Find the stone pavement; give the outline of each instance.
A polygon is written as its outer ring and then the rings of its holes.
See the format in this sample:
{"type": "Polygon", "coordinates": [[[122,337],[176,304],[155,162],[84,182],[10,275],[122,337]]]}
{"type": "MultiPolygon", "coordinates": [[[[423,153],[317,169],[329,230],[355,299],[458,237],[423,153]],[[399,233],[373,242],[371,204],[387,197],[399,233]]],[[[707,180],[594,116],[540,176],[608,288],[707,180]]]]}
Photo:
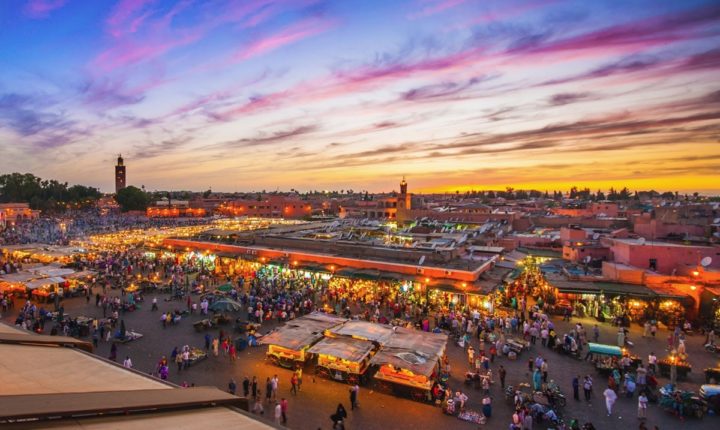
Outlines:
{"type": "MultiPolygon", "coordinates": [[[[280,379],[279,396],[289,398],[288,427],[300,430],[331,429],[330,417],[339,403],[343,403],[350,413],[345,428],[366,430],[409,429],[507,429],[512,411],[498,382],[490,389],[493,400],[493,415],[486,425],[478,426],[444,415],[439,408],[375,392],[362,386],[359,397],[360,408],[350,412],[348,385],[315,378],[306,370],[301,392],[296,396],[290,393],[290,371],[265,363],[266,346],[239,351],[237,361],[232,363],[228,357],[211,357],[179,373],[171,362],[169,381],[179,384],[186,382],[198,385],[211,385],[226,389],[230,378],[235,378],[240,393],[243,376],[258,376],[260,390],[264,391],[266,378],[277,374],[280,379]]],[[[639,423],[636,417],[637,399],[619,398],[616,404],[617,415],[606,417],[602,394],[604,383],[590,364],[548,351],[538,343],[514,362],[500,357],[492,367],[496,376],[499,363],[508,370],[507,383],[530,382],[526,360],[539,354],[549,360],[549,377],[560,385],[568,400],[564,415],[566,421],[574,417],[582,422],[591,421],[597,429],[635,429],[639,423]],[[575,375],[590,374],[595,381],[594,396],[590,404],[572,401],[571,379],[575,375]]],[[[118,363],[130,355],[136,369],[150,373],[162,355],[169,356],[173,347],[187,345],[203,347],[205,332],[196,332],[191,323],[203,318],[196,314],[185,319],[177,326],[163,328],[158,318],[163,311],[185,308],[185,303],[180,301],[166,302],[158,295],[160,311],[150,312],[149,296],[142,309],[122,315],[127,328],[144,334],[144,338],[118,347],[118,363]]],[[[462,384],[467,362],[464,350],[451,342],[447,348],[452,370],[451,387],[465,391],[470,397],[468,408],[480,411],[480,392],[462,384]]],[[[702,350],[703,336],[697,335],[688,339],[688,350],[693,368],[689,380],[680,385],[697,390],[703,381],[702,368],[717,364],[718,357],[702,350]]],[[[679,420],[651,404],[648,411],[648,427],[656,425],[661,429],[692,425],[693,429],[714,429],[720,427],[720,419],[708,415],[702,420],[689,420],[681,425],[679,420]]],[[[636,343],[633,352],[645,359],[652,349],[662,359],[667,331],[659,330],[657,339],[641,339],[639,326],[632,326],[630,338],[636,343]]],[[[102,316],[102,309],[94,307],[94,299],[87,305],[82,297],[63,301],[67,315],[102,316]]],[[[602,343],[614,343],[617,329],[605,323],[599,324],[602,343]]],[[[558,334],[569,331],[575,320],[568,323],[555,319],[558,334]]],[[[96,354],[108,358],[110,345],[101,341],[96,354]]],[[[16,314],[3,315],[4,322],[12,323],[16,314]]],[[[261,333],[269,331],[276,323],[269,323],[262,326],[261,333]]],[[[589,332],[595,321],[581,320],[589,332]]],[[[217,335],[217,330],[209,330],[210,335],[217,335]]],[[[667,383],[666,379],[660,378],[660,384],[667,383]]],[[[232,330],[232,326],[226,326],[225,331],[232,330]]],[[[266,416],[270,413],[266,405],[266,416]]]]}

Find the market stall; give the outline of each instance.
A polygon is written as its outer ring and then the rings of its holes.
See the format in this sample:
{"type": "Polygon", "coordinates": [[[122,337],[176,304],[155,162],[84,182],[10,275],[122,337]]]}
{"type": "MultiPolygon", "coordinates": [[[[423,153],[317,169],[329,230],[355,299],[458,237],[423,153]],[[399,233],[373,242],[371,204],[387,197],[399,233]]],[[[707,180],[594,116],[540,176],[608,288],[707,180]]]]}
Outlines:
{"type": "Polygon", "coordinates": [[[316,371],[317,375],[328,378],[353,384],[364,382],[370,359],[376,350],[376,346],[369,341],[343,337],[325,338],[310,348],[307,352],[317,356],[316,371]]]}
{"type": "Polygon", "coordinates": [[[692,368],[689,362],[684,358],[679,355],[672,354],[658,361],[659,374],[666,377],[671,377],[672,367],[675,366],[677,378],[678,380],[682,380],[686,379],[692,368]]]}
{"type": "Polygon", "coordinates": [[[66,282],[64,278],[60,277],[52,277],[50,278],[36,279],[25,284],[26,288],[32,291],[31,294],[34,299],[40,302],[48,302],[53,299],[57,295],[62,297],[64,293],[64,289],[66,282]]]}
{"type": "Polygon", "coordinates": [[[606,376],[611,373],[614,369],[619,368],[619,360],[623,357],[623,352],[621,348],[616,346],[596,343],[588,343],[588,352],[586,358],[594,363],[596,370],[601,374],[606,376]]]}
{"type": "Polygon", "coordinates": [[[292,368],[297,364],[302,365],[306,362],[307,357],[306,352],[310,347],[323,338],[322,332],[318,333],[309,331],[302,327],[285,326],[263,337],[261,343],[268,345],[267,358],[272,362],[283,367],[292,368]]]}
{"type": "Polygon", "coordinates": [[[268,345],[267,358],[272,362],[284,367],[292,367],[296,364],[304,364],[307,358],[306,353],[307,349],[324,337],[325,331],[333,328],[347,321],[343,318],[319,312],[314,312],[302,317],[292,320],[272,333],[262,337],[261,343],[268,345]]]}
{"type": "Polygon", "coordinates": [[[370,364],[378,368],[373,377],[375,381],[375,389],[387,392],[421,401],[428,401],[432,400],[431,389],[439,373],[440,363],[445,352],[448,336],[440,333],[430,333],[398,327],[371,359],[370,364]]]}
{"type": "Polygon", "coordinates": [[[207,358],[207,353],[203,350],[199,348],[193,347],[191,347],[189,353],[189,361],[188,365],[190,366],[194,365],[203,360],[207,358]]]}

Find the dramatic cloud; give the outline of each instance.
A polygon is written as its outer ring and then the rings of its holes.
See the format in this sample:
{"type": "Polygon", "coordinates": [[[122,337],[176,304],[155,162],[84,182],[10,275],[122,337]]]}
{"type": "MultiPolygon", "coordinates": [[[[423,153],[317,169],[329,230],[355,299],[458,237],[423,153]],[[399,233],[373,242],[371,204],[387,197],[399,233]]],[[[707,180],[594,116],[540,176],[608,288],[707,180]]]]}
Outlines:
{"type": "Polygon", "coordinates": [[[720,87],[716,81],[720,68],[720,6],[716,1],[658,2],[591,3],[572,0],[412,0],[367,2],[361,14],[352,3],[317,0],[110,0],[103,2],[29,0],[9,3],[10,16],[22,18],[3,23],[3,51],[12,57],[0,77],[0,152],[12,155],[0,159],[0,169],[40,165],[39,160],[56,159],[49,174],[60,178],[85,166],[88,184],[112,190],[112,176],[103,167],[114,153],[124,152],[132,159],[134,178],[152,188],[237,189],[237,175],[243,175],[242,187],[260,189],[266,186],[383,189],[395,171],[410,175],[416,188],[554,184],[558,187],[586,182],[598,188],[621,184],[688,189],[711,182],[720,134],[720,87]]]}
{"type": "Polygon", "coordinates": [[[590,93],[586,92],[580,93],[560,93],[552,95],[547,103],[553,106],[558,106],[570,104],[586,100],[591,97],[590,93]]]}
{"type": "Polygon", "coordinates": [[[277,131],[268,134],[266,133],[262,133],[255,137],[251,138],[245,138],[223,143],[222,146],[227,147],[246,147],[264,145],[286,142],[300,136],[312,133],[320,128],[316,125],[305,125],[289,129],[277,131]]]}
{"type": "Polygon", "coordinates": [[[457,95],[461,93],[483,81],[483,78],[472,78],[467,81],[462,83],[452,82],[445,82],[438,84],[429,85],[413,89],[402,94],[402,99],[409,101],[418,101],[430,99],[446,98],[457,95]]]}
{"type": "Polygon", "coordinates": [[[273,34],[256,40],[234,55],[232,59],[233,62],[244,60],[273,51],[282,47],[327,31],[336,25],[332,22],[325,21],[313,18],[296,23],[273,34]]]}

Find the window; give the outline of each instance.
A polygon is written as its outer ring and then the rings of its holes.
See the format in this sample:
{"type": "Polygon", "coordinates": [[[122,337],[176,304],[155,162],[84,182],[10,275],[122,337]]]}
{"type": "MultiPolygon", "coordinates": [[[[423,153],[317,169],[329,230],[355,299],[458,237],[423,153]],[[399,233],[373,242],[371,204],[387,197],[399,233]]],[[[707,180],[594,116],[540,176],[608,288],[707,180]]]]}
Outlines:
{"type": "Polygon", "coordinates": [[[657,259],[653,258],[652,258],[650,259],[649,260],[649,268],[650,270],[657,271],[657,259]]]}

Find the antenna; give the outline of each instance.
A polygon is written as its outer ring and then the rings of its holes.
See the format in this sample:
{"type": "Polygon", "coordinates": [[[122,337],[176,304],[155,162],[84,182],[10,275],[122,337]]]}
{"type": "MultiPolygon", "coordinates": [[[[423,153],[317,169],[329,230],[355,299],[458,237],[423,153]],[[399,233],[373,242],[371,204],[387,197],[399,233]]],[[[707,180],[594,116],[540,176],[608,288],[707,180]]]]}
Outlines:
{"type": "Polygon", "coordinates": [[[709,267],[712,262],[712,258],[709,256],[705,257],[701,260],[701,266],[704,267],[709,267]]]}

